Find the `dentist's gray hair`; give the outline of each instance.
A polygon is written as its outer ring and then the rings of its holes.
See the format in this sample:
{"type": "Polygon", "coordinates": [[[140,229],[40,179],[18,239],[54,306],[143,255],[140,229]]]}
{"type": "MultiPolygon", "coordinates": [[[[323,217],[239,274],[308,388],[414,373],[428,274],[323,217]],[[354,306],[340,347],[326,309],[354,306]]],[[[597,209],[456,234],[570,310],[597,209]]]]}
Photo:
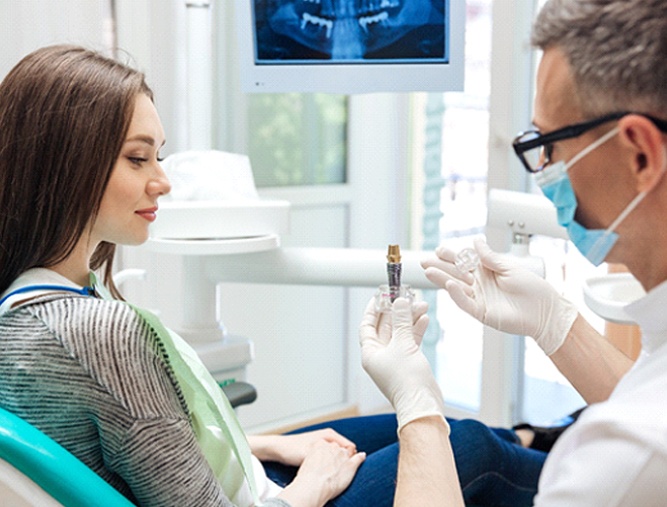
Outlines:
{"type": "Polygon", "coordinates": [[[556,47],[562,51],[569,62],[572,69],[580,108],[584,115],[592,117],[619,110],[630,110],[647,113],[667,119],[667,0],[549,0],[538,15],[533,26],[532,41],[533,45],[543,50],[556,47]]]}

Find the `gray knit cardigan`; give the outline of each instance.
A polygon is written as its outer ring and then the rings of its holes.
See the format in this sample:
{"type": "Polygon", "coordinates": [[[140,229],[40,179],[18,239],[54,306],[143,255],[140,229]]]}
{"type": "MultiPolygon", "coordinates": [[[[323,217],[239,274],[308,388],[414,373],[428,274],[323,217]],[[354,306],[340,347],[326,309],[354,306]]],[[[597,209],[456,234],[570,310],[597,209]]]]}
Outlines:
{"type": "MultiPolygon", "coordinates": [[[[0,405],[31,423],[56,440],[136,504],[143,506],[232,506],[202,454],[190,424],[186,404],[154,332],[129,306],[121,302],[61,293],[42,296],[0,316],[0,405]]],[[[270,499],[265,505],[288,506],[280,499],[270,499]]]]}

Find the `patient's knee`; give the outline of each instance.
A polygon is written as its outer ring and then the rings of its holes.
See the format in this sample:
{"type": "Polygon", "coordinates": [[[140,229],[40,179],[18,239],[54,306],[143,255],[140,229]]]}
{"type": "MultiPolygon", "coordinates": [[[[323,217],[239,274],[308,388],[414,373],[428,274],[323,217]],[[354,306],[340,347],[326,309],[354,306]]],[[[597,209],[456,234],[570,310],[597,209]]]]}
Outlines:
{"type": "Polygon", "coordinates": [[[481,473],[497,466],[502,454],[502,441],[487,425],[475,420],[467,419],[455,422],[451,426],[451,440],[459,475],[466,475],[465,471],[472,471],[473,475],[477,476],[481,473]]]}

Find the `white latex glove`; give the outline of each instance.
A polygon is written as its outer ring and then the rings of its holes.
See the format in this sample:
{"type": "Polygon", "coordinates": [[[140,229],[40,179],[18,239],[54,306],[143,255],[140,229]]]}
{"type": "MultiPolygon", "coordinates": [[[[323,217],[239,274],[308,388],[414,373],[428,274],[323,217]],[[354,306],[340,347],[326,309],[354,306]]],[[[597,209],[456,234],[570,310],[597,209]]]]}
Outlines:
{"type": "Polygon", "coordinates": [[[417,303],[412,309],[408,300],[399,297],[393,304],[391,314],[377,314],[374,299],[369,302],[362,320],[359,333],[363,367],[392,405],[397,415],[399,432],[405,425],[414,420],[430,416],[440,416],[444,419],[444,401],[429,364],[420,347],[423,336],[428,324],[427,307],[427,303],[417,303]]]}
{"type": "Polygon", "coordinates": [[[459,307],[486,325],[507,333],[533,337],[547,355],[553,354],[562,345],[578,314],[574,305],[558,294],[547,281],[520,266],[520,262],[510,256],[494,252],[482,239],[473,243],[480,258],[480,265],[471,273],[461,273],[454,264],[457,253],[442,246],[435,250],[437,258],[422,261],[426,277],[435,284],[447,290],[454,301],[459,307]]]}

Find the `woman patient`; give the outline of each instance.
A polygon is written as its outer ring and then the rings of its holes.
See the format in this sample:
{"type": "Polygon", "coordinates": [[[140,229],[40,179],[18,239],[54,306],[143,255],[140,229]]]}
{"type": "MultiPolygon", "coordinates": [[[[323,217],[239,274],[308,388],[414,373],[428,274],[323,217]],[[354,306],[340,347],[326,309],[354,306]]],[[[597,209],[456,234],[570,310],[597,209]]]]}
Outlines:
{"type": "MultiPolygon", "coordinates": [[[[147,240],[149,224],[156,218],[159,197],[169,192],[170,185],[158,162],[165,135],[143,74],[89,50],[73,46],[52,46],[38,50],[22,59],[0,84],[0,367],[0,404],[51,436],[137,505],[206,505],[379,506],[392,505],[398,453],[396,417],[385,415],[336,421],[289,435],[244,436],[220,391],[212,392],[208,379],[192,378],[192,351],[148,313],[126,304],[111,280],[115,244],[138,245],[147,240]]],[[[498,504],[518,505],[530,503],[545,454],[518,446],[516,435],[507,430],[491,430],[476,422],[452,422],[452,438],[462,484],[476,500],[487,490],[498,504]],[[496,470],[504,452],[510,452],[517,466],[496,470]],[[488,486],[499,477],[504,487],[501,494],[488,486]]],[[[415,307],[415,319],[426,309],[415,307]]]]}
{"type": "Polygon", "coordinates": [[[209,505],[250,504],[255,501],[249,483],[254,478],[260,498],[277,497],[266,504],[321,505],[346,489],[365,456],[352,442],[331,430],[286,437],[257,437],[256,456],[302,467],[297,478],[283,490],[267,479],[257,461],[247,471],[234,456],[245,441],[226,444],[225,438],[209,440],[221,456],[230,455],[222,468],[225,476],[219,481],[201,449],[190,421],[195,417],[178,377],[178,371],[156,328],[123,301],[102,299],[103,286],[90,291],[90,270],[103,270],[110,292],[119,297],[109,277],[115,244],[137,245],[147,240],[149,224],[155,219],[158,198],[171,190],[159,163],[159,152],[165,140],[161,123],[142,75],[113,61],[81,48],[61,46],[42,49],[24,58],[0,85],[0,266],[0,293],[15,294],[3,302],[0,326],[3,353],[0,362],[0,404],[48,433],[124,494],[140,505],[209,505]]]}

